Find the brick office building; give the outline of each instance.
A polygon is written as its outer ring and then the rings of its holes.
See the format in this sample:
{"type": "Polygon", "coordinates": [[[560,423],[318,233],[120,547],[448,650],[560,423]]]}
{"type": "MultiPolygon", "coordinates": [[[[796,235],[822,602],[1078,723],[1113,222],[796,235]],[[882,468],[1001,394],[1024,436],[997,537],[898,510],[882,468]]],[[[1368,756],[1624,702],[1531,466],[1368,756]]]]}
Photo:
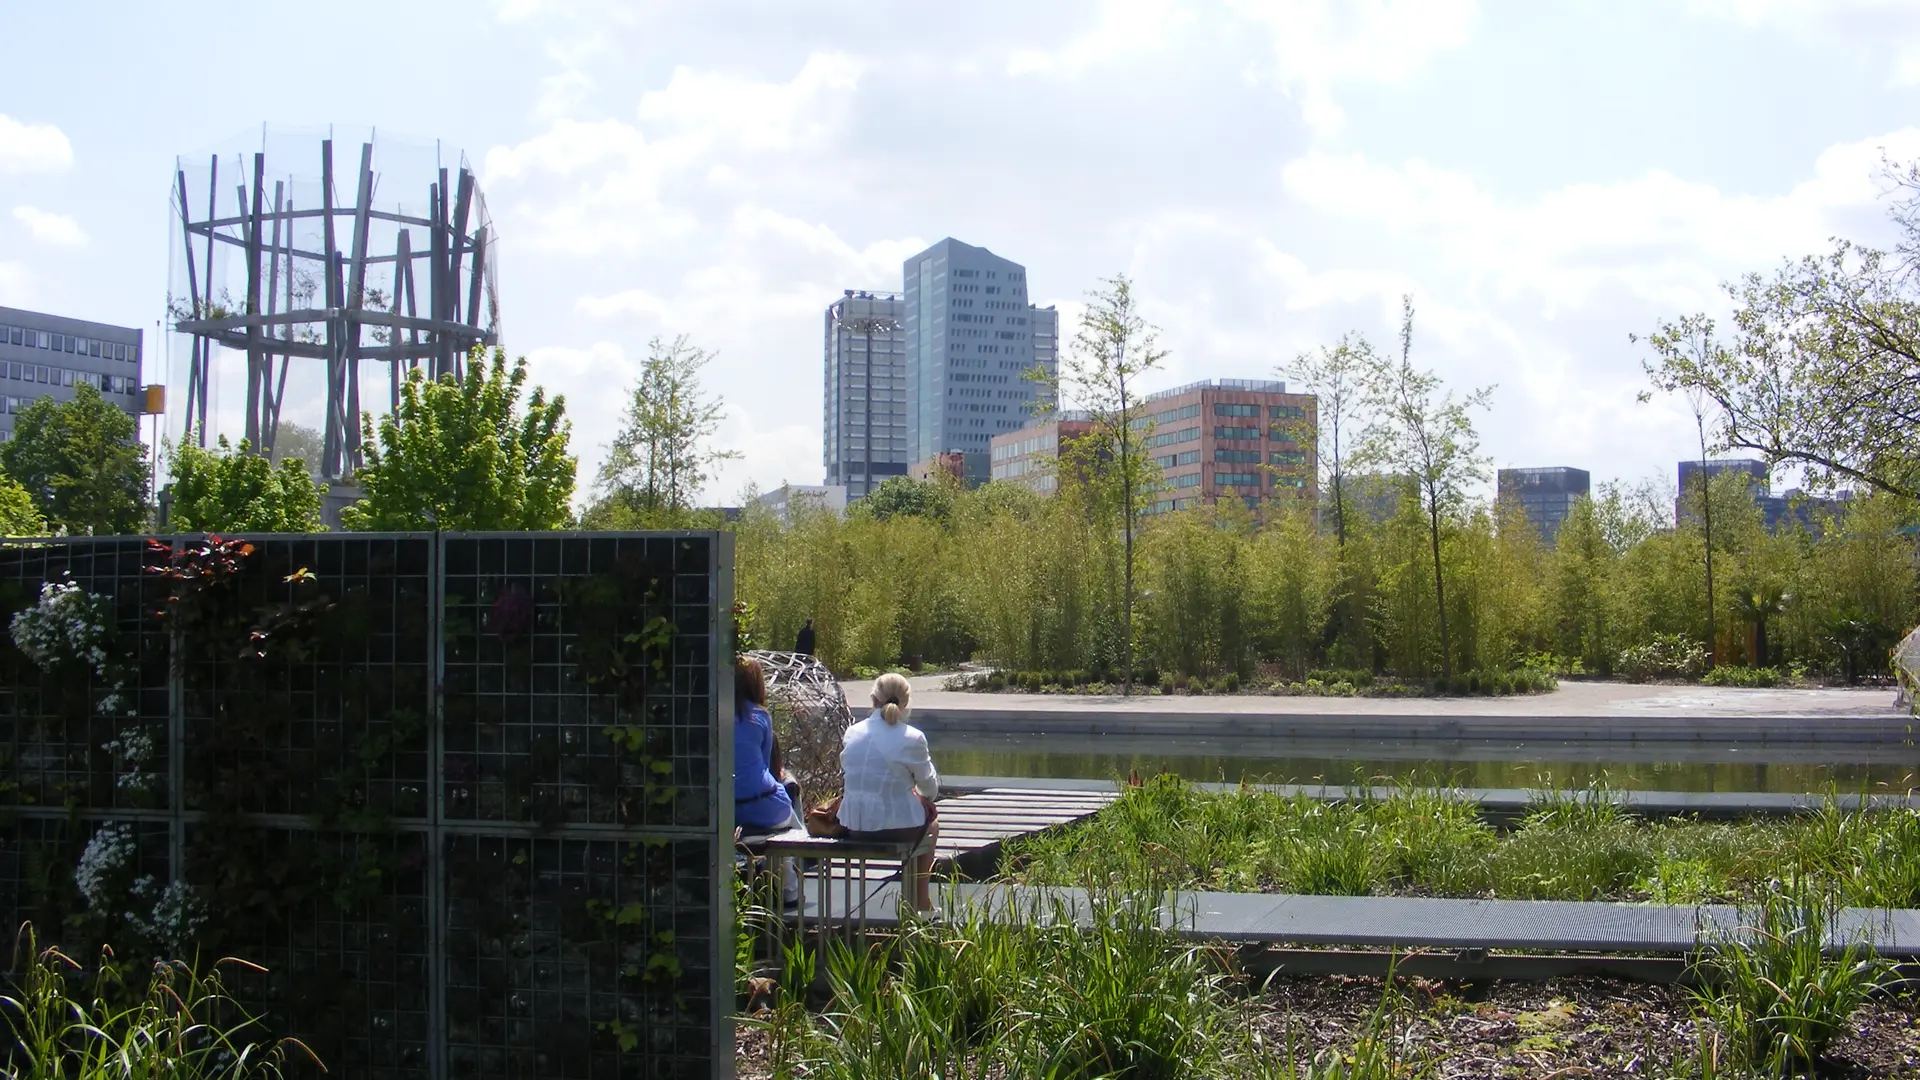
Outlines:
{"type": "MultiPolygon", "coordinates": [[[[1142,449],[1159,467],[1167,487],[1146,512],[1161,513],[1215,503],[1222,494],[1240,498],[1257,510],[1279,495],[1318,499],[1315,429],[1318,401],[1313,395],[1288,393],[1283,382],[1223,379],[1196,382],[1147,396],[1138,425],[1146,436],[1142,449]]],[[[1050,491],[1053,470],[1036,466],[1035,457],[1058,456],[1060,444],[1088,431],[1083,417],[1063,413],[1055,420],[1000,435],[992,439],[993,479],[1023,482],[1037,490],[1050,491]]]]}

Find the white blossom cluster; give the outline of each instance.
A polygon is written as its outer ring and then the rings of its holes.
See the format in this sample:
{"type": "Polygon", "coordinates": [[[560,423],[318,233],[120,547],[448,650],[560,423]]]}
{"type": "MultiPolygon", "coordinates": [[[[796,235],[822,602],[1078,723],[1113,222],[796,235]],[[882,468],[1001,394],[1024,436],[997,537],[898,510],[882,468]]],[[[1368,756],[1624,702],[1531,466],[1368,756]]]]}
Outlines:
{"type": "Polygon", "coordinates": [[[109,893],[111,883],[126,867],[135,854],[134,836],[130,826],[110,821],[93,834],[83,852],[76,867],[74,877],[76,886],[92,908],[107,908],[115,905],[109,893]]]}
{"type": "Polygon", "coordinates": [[[66,661],[84,661],[97,675],[106,675],[110,658],[104,646],[110,623],[109,603],[104,598],[88,593],[75,582],[44,582],[38,603],[17,613],[11,623],[12,641],[38,666],[47,671],[66,661]]]}
{"type": "Polygon", "coordinates": [[[91,909],[105,913],[119,912],[138,935],[177,955],[206,923],[206,907],[192,886],[176,880],[162,886],[156,876],[144,875],[133,882],[124,897],[115,895],[114,884],[128,868],[137,854],[133,828],[125,823],[110,822],[103,825],[89,841],[75,870],[74,881],[91,909]]]}
{"type": "Polygon", "coordinates": [[[126,918],[135,931],[150,941],[160,944],[170,955],[180,955],[206,921],[206,909],[192,886],[176,880],[161,888],[156,878],[149,875],[136,880],[131,890],[132,895],[143,903],[151,899],[151,915],[143,916],[136,910],[127,912],[126,918]]]}
{"type": "Polygon", "coordinates": [[[148,789],[157,778],[155,774],[145,771],[144,767],[153,757],[155,744],[151,733],[143,727],[129,726],[119,733],[118,737],[103,744],[102,749],[119,756],[127,770],[116,777],[116,785],[122,789],[140,791],[148,789]]]}
{"type": "MultiPolygon", "coordinates": [[[[39,668],[48,671],[72,661],[84,663],[98,679],[113,684],[95,703],[95,711],[102,716],[138,717],[106,647],[112,619],[111,603],[107,598],[89,593],[73,581],[44,583],[37,604],[16,614],[10,626],[13,641],[39,668]]],[[[153,755],[152,735],[132,725],[102,747],[106,752],[119,754],[127,770],[116,778],[118,788],[135,791],[148,790],[158,778],[141,768],[153,755]]]]}

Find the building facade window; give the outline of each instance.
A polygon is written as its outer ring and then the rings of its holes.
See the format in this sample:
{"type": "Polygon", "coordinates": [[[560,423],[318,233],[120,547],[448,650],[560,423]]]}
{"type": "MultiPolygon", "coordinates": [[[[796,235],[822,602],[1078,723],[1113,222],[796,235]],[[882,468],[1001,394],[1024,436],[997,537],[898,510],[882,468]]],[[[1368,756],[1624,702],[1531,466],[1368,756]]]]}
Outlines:
{"type": "Polygon", "coordinates": [[[1176,431],[1156,434],[1149,437],[1146,442],[1147,448],[1152,449],[1198,439],[1200,430],[1197,426],[1176,431]]]}
{"type": "Polygon", "coordinates": [[[1215,474],[1214,480],[1216,487],[1257,487],[1262,486],[1262,479],[1260,473],[1250,472],[1219,472],[1215,474]]]}
{"type": "Polygon", "coordinates": [[[1218,463],[1251,464],[1258,464],[1261,460],[1260,452],[1256,450],[1216,449],[1214,453],[1214,461],[1218,463]]]}
{"type": "Polygon", "coordinates": [[[1215,426],[1214,431],[1214,439],[1259,439],[1262,431],[1257,427],[1229,426],[1215,426]]]}
{"type": "Polygon", "coordinates": [[[1254,418],[1260,415],[1260,406],[1256,404],[1217,403],[1213,404],[1213,415],[1221,417],[1246,418],[1254,418]]]}

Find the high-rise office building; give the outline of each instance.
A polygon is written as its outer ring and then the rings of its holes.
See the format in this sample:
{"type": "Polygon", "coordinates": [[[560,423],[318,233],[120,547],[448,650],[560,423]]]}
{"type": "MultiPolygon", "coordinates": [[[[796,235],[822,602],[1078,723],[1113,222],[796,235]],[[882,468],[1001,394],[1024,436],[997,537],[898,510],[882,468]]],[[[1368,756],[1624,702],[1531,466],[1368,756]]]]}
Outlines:
{"type": "Polygon", "coordinates": [[[71,400],[78,384],[89,383],[100,389],[105,399],[137,418],[140,414],[140,363],[143,335],[142,330],[0,307],[0,442],[11,437],[15,414],[39,398],[50,397],[57,401],[71,400]]]}
{"type": "Polygon", "coordinates": [[[1590,475],[1588,471],[1569,467],[1506,468],[1498,471],[1497,496],[1502,503],[1511,500],[1520,505],[1529,521],[1547,544],[1554,544],[1559,529],[1577,500],[1590,496],[1590,475]]]}
{"type": "Polygon", "coordinates": [[[1057,359],[1058,315],[1053,309],[1036,309],[1029,303],[1025,268],[987,250],[947,238],[906,261],[903,267],[907,374],[909,461],[928,461],[945,452],[987,454],[993,436],[1022,427],[1031,420],[1036,404],[1051,401],[1050,390],[1024,376],[1040,361],[1050,372],[1057,359]]]}
{"type": "Polygon", "coordinates": [[[906,475],[909,463],[906,338],[903,298],[895,294],[849,290],[825,310],[823,417],[825,485],[845,487],[848,499],[863,498],[888,477],[906,475]]]}

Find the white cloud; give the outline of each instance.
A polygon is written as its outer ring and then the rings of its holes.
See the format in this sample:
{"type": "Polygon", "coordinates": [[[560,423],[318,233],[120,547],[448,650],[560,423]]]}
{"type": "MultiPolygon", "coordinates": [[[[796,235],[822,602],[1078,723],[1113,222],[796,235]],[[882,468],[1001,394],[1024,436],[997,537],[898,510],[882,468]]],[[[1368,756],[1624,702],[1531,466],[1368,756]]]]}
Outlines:
{"type": "Polygon", "coordinates": [[[1345,117],[1332,95],[1340,83],[1398,84],[1413,74],[1433,55],[1466,44],[1479,14],[1477,0],[1226,0],[1230,8],[1261,27],[1271,39],[1272,67],[1254,72],[1256,78],[1271,80],[1299,103],[1305,122],[1320,135],[1332,134],[1343,126],[1345,117]]]}
{"type": "Polygon", "coordinates": [[[1095,26],[1086,34],[1073,38],[1056,50],[1024,49],[1014,51],[1005,65],[1008,75],[1040,74],[1061,77],[1075,77],[1098,64],[1109,64],[1173,45],[1175,35],[1195,19],[1195,13],[1184,0],[1102,0],[1095,26]]]}
{"type": "Polygon", "coordinates": [[[1812,29],[1849,39],[1870,47],[1891,47],[1893,54],[1890,82],[1895,86],[1920,86],[1920,5],[1910,0],[1689,0],[1688,7],[1693,13],[1731,20],[1749,26],[1776,25],[1798,33],[1812,29]]]}
{"type": "Polygon", "coordinates": [[[17,262],[0,262],[0,306],[31,307],[37,303],[37,293],[32,286],[32,279],[25,265],[17,262]]]}
{"type": "Polygon", "coordinates": [[[25,205],[14,207],[13,216],[24,225],[35,240],[48,245],[68,247],[85,245],[87,237],[76,221],[71,217],[25,205]]]}
{"type": "Polygon", "coordinates": [[[660,242],[690,235],[701,223],[689,199],[672,197],[678,192],[762,175],[753,163],[769,156],[825,152],[824,145],[840,122],[861,68],[843,54],[812,54],[790,82],[777,83],[678,67],[663,88],[644,94],[636,107],[637,122],[560,119],[544,132],[515,145],[495,147],[484,156],[483,182],[509,220],[520,219],[533,246],[579,255],[641,251],[660,242]]]}
{"type": "Polygon", "coordinates": [[[1907,128],[1868,140],[1832,145],[1817,158],[1811,177],[1778,196],[1732,194],[1658,170],[1616,184],[1572,184],[1523,202],[1498,201],[1468,174],[1415,159],[1394,167],[1358,155],[1313,151],[1283,169],[1284,188],[1309,205],[1417,242],[1436,244],[1438,260],[1466,283],[1481,286],[1493,297],[1529,296],[1549,314],[1562,306],[1589,303],[1608,285],[1624,286],[1632,295],[1680,308],[1696,308],[1713,302],[1720,280],[1746,269],[1764,268],[1786,255],[1820,251],[1838,231],[1836,212],[1872,206],[1881,198],[1881,153],[1897,158],[1920,156],[1920,129],[1907,128]]]}
{"type": "Polygon", "coordinates": [[[64,169],[72,163],[72,150],[68,139],[59,128],[50,124],[31,124],[15,120],[4,114],[0,114],[0,174],[11,173],[52,172],[64,169]]]}

